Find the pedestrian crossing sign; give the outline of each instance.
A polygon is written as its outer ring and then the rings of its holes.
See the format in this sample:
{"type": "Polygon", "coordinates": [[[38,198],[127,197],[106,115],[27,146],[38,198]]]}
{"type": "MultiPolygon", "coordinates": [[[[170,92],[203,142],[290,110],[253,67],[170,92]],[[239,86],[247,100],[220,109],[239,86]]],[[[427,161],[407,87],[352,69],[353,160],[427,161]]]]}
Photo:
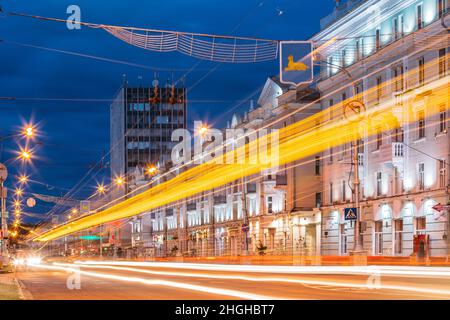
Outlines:
{"type": "Polygon", "coordinates": [[[344,219],[347,220],[357,220],[357,208],[345,208],[344,211],[344,219]]]}

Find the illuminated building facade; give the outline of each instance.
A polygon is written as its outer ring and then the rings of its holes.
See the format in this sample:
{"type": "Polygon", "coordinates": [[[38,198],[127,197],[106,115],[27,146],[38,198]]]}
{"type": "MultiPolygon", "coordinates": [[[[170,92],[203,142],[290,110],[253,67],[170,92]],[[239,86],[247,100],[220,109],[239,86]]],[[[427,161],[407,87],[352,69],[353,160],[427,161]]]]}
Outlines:
{"type": "MultiPolygon", "coordinates": [[[[248,254],[257,255],[261,248],[265,248],[264,253],[272,255],[314,255],[320,252],[321,215],[320,210],[322,179],[320,165],[320,156],[314,156],[294,164],[283,166],[241,179],[215,189],[204,192],[151,213],[153,251],[155,256],[235,256],[248,254]]],[[[297,92],[279,84],[276,78],[269,78],[262,91],[256,108],[252,108],[241,117],[235,114],[227,127],[232,129],[257,130],[267,125],[273,130],[305,118],[319,111],[321,106],[313,102],[320,96],[313,90],[297,92]],[[290,114],[295,110],[299,110],[296,114],[288,117],[283,121],[268,125],[285,115],[290,114]]]]}
{"type": "MultiPolygon", "coordinates": [[[[361,185],[360,231],[364,249],[368,255],[408,256],[419,249],[427,256],[444,256],[448,254],[448,213],[441,213],[431,208],[438,203],[447,204],[449,200],[449,189],[448,82],[449,73],[448,0],[369,0],[365,1],[349,1],[340,3],[332,14],[322,20],[322,29],[312,40],[325,44],[328,39],[335,39],[320,49],[321,71],[321,81],[316,85],[323,96],[322,105],[324,109],[337,104],[344,105],[356,97],[364,103],[367,110],[383,104],[395,102],[395,110],[400,126],[397,130],[385,130],[381,128],[375,136],[361,136],[358,152],[358,163],[361,185]],[[437,104],[428,102],[439,89],[447,88],[447,95],[437,104]],[[411,106],[415,112],[415,119],[403,119],[405,106],[411,106]],[[414,241],[421,241],[414,250],[414,241]]],[[[345,221],[344,208],[354,207],[354,197],[352,192],[351,149],[349,143],[324,152],[323,183],[324,204],[322,208],[322,255],[348,255],[354,246],[354,221],[345,221]]],[[[346,116],[342,113],[330,116],[331,121],[346,116]]]]}

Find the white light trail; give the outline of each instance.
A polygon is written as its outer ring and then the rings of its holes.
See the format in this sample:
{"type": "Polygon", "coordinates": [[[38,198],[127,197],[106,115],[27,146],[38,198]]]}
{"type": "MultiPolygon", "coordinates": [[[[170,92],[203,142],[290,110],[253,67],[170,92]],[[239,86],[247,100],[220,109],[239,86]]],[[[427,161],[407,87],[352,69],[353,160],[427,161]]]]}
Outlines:
{"type": "MultiPolygon", "coordinates": [[[[77,266],[92,268],[109,269],[157,275],[178,276],[184,277],[201,278],[222,279],[239,280],[255,282],[280,282],[307,285],[318,285],[338,287],[348,287],[372,290],[376,289],[391,290],[404,291],[408,292],[429,294],[442,295],[450,297],[450,290],[434,289],[409,285],[407,286],[379,284],[379,287],[375,288],[366,283],[362,284],[360,283],[314,280],[295,279],[283,277],[255,277],[239,275],[225,275],[198,273],[172,272],[156,271],[132,268],[124,267],[109,266],[102,263],[96,264],[88,263],[76,263],[77,266]]],[[[378,274],[384,272],[380,270],[368,268],[371,274],[377,273],[378,274]]],[[[274,266],[270,266],[270,270],[264,271],[266,272],[271,273],[274,266]]],[[[56,265],[70,266],[70,264],[58,264],[56,265]]],[[[352,267],[344,267],[348,269],[352,267]]]]}
{"type": "Polygon", "coordinates": [[[181,269],[217,271],[238,272],[263,273],[309,274],[341,274],[364,275],[369,275],[375,272],[385,275],[426,277],[450,277],[450,267],[427,267],[393,266],[293,266],[239,265],[207,264],[181,263],[159,262],[143,262],[121,261],[75,261],[76,264],[85,265],[110,265],[123,266],[146,267],[156,267],[181,269]]]}
{"type": "Polygon", "coordinates": [[[38,264],[33,264],[31,266],[40,268],[65,271],[98,278],[129,282],[139,283],[149,285],[158,285],[170,287],[178,289],[182,289],[196,291],[211,294],[233,297],[250,300],[273,300],[286,299],[284,298],[271,296],[259,295],[246,292],[212,287],[189,284],[182,282],[159,280],[152,280],[134,277],[122,276],[79,270],[75,268],[53,265],[54,266],[38,264]]]}

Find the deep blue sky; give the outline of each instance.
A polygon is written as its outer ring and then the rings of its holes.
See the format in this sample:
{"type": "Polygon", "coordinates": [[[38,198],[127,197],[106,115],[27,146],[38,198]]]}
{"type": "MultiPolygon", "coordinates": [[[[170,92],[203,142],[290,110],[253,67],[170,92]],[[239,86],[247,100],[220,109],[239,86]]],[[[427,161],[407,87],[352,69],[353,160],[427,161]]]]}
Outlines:
{"type": "MultiPolygon", "coordinates": [[[[56,98],[111,99],[121,84],[122,77],[125,73],[131,85],[137,85],[141,75],[143,84],[150,84],[154,75],[152,70],[15,45],[10,42],[16,42],[75,52],[136,63],[150,68],[176,71],[158,71],[160,80],[177,79],[199,61],[176,53],[167,54],[150,52],[130,46],[102,31],[87,28],[77,31],[69,31],[63,23],[37,21],[32,19],[1,15],[0,20],[0,34],[7,43],[0,43],[0,96],[11,96],[23,98],[56,98]]],[[[319,19],[330,12],[334,4],[334,0],[230,0],[226,1],[196,0],[109,1],[103,0],[45,0],[33,1],[2,2],[3,11],[21,12],[52,17],[67,18],[66,9],[71,3],[81,7],[82,21],[119,25],[215,34],[234,35],[286,40],[305,40],[319,30],[319,19]]],[[[30,184],[25,191],[57,195],[76,185],[89,169],[89,164],[99,162],[103,150],[109,151],[109,102],[32,101],[0,102],[0,136],[15,132],[22,123],[30,120],[39,125],[41,144],[35,149],[36,159],[28,172],[33,179],[60,188],[50,190],[37,184],[30,184]]],[[[197,119],[205,120],[219,127],[224,125],[234,110],[241,111],[249,106],[249,99],[255,98],[267,77],[277,73],[278,61],[266,63],[239,65],[222,64],[212,71],[216,63],[202,61],[186,78],[186,85],[190,90],[188,96],[190,100],[217,100],[217,102],[189,104],[189,126],[197,119]]],[[[102,180],[100,172],[97,177],[91,177],[74,197],[81,198],[92,193],[95,183],[102,180]]],[[[17,143],[11,142],[6,144],[0,161],[5,161],[14,156],[13,151],[17,149],[17,143]]],[[[40,202],[38,206],[27,211],[44,214],[51,205],[40,202]]],[[[8,186],[14,188],[16,167],[11,165],[8,186]]]]}

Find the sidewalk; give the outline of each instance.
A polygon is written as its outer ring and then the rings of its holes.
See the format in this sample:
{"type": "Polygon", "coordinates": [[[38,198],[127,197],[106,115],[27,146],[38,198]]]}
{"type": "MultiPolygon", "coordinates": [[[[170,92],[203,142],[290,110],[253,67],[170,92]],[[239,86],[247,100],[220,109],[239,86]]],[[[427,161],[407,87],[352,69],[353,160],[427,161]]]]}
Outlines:
{"type": "Polygon", "coordinates": [[[19,300],[23,299],[23,298],[21,294],[21,290],[18,282],[15,278],[13,273],[2,273],[2,271],[0,271],[0,300],[19,300]]]}

